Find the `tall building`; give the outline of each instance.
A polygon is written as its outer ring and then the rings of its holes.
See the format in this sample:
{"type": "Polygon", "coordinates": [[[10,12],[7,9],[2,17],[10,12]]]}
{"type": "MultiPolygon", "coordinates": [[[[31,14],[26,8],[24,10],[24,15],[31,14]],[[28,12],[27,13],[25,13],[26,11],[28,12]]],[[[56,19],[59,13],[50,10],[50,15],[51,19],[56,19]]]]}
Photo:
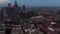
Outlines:
{"type": "Polygon", "coordinates": [[[14,24],[16,24],[20,23],[20,19],[19,8],[17,1],[18,0],[15,0],[14,7],[13,14],[14,24]]]}
{"type": "Polygon", "coordinates": [[[11,8],[11,3],[8,3],[8,8],[11,8]]]}
{"type": "Polygon", "coordinates": [[[0,15],[0,21],[3,21],[3,8],[1,8],[0,15]]]}
{"type": "Polygon", "coordinates": [[[23,10],[25,10],[25,5],[23,5],[23,10]]]}
{"type": "Polygon", "coordinates": [[[18,5],[17,0],[15,0],[14,7],[14,9],[18,9],[18,5]]]}
{"type": "Polygon", "coordinates": [[[10,2],[9,4],[8,2],[7,13],[9,16],[10,17],[12,16],[10,15],[12,11],[12,7],[10,2]]]}
{"type": "MultiPolygon", "coordinates": [[[[20,23],[20,19],[21,17],[20,17],[20,9],[22,8],[18,6],[17,0],[15,0],[14,5],[12,8],[11,3],[8,3],[8,7],[6,7],[6,10],[4,12],[5,17],[4,17],[7,21],[8,19],[12,19],[14,21],[14,24],[19,24],[20,23]],[[8,17],[6,18],[6,17],[8,17]],[[7,18],[9,18],[7,19],[7,18]]],[[[23,12],[25,10],[25,5],[23,5],[22,9],[23,8],[23,12]]]]}

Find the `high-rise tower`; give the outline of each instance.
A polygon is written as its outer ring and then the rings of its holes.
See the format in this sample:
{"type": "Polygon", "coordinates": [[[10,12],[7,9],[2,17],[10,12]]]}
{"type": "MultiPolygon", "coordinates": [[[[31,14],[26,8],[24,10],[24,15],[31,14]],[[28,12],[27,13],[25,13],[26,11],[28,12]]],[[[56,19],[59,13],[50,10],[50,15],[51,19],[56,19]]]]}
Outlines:
{"type": "Polygon", "coordinates": [[[11,3],[8,3],[8,7],[10,8],[11,7],[11,3]]]}
{"type": "Polygon", "coordinates": [[[17,0],[15,0],[14,7],[14,8],[18,8],[18,5],[17,0]]]}
{"type": "Polygon", "coordinates": [[[18,0],[15,0],[14,6],[13,15],[14,24],[18,24],[20,21],[20,19],[19,8],[17,1],[18,0]]]}
{"type": "Polygon", "coordinates": [[[25,10],[25,5],[23,5],[23,10],[25,10]]]}

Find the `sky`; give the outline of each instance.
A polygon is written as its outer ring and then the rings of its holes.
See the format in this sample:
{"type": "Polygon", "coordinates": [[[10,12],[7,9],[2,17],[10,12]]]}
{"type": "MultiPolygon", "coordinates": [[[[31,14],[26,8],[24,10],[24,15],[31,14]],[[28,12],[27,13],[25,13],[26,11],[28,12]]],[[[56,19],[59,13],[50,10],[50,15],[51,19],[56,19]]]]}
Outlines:
{"type": "MultiPolygon", "coordinates": [[[[17,0],[19,6],[25,5],[29,7],[60,7],[60,0],[17,0]]],[[[15,0],[0,0],[0,6],[7,6],[8,3],[11,3],[13,5],[15,0]]]]}

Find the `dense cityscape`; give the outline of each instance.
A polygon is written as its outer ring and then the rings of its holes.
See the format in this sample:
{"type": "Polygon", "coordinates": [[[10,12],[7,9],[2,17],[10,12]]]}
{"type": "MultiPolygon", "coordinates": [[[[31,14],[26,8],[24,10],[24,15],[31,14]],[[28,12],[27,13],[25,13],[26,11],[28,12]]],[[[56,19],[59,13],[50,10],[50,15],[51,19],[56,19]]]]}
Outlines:
{"type": "Polygon", "coordinates": [[[57,8],[54,7],[42,7],[34,8],[36,7],[32,8],[34,7],[30,8],[29,6],[27,9],[25,5],[24,4],[21,8],[18,4],[16,0],[13,7],[12,8],[11,3],[10,4],[9,2],[7,7],[2,7],[4,8],[0,7],[0,34],[5,34],[5,28],[7,27],[8,28],[12,29],[11,34],[60,34],[60,8],[55,7],[57,8]],[[9,25],[6,24],[11,24],[9,25]],[[6,27],[4,26],[6,25],[6,27]],[[12,26],[12,27],[11,28],[11,26],[12,26]]]}

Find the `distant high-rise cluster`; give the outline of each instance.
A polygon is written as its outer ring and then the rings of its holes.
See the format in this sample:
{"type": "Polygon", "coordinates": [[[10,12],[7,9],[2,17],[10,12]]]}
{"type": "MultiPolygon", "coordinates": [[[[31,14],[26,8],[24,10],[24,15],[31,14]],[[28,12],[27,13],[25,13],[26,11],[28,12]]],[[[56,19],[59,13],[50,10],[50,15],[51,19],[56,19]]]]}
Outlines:
{"type": "Polygon", "coordinates": [[[8,21],[10,20],[8,19],[13,20],[14,23],[19,23],[20,21],[20,11],[23,10],[25,10],[25,5],[23,5],[22,9],[20,8],[22,7],[18,6],[18,4],[16,0],[15,1],[14,6],[12,8],[11,3],[8,3],[8,6],[4,8],[1,8],[0,10],[0,14],[1,18],[0,16],[0,22],[2,20],[3,21],[8,21]],[[3,19],[4,19],[5,20],[3,20],[3,19]]]}

